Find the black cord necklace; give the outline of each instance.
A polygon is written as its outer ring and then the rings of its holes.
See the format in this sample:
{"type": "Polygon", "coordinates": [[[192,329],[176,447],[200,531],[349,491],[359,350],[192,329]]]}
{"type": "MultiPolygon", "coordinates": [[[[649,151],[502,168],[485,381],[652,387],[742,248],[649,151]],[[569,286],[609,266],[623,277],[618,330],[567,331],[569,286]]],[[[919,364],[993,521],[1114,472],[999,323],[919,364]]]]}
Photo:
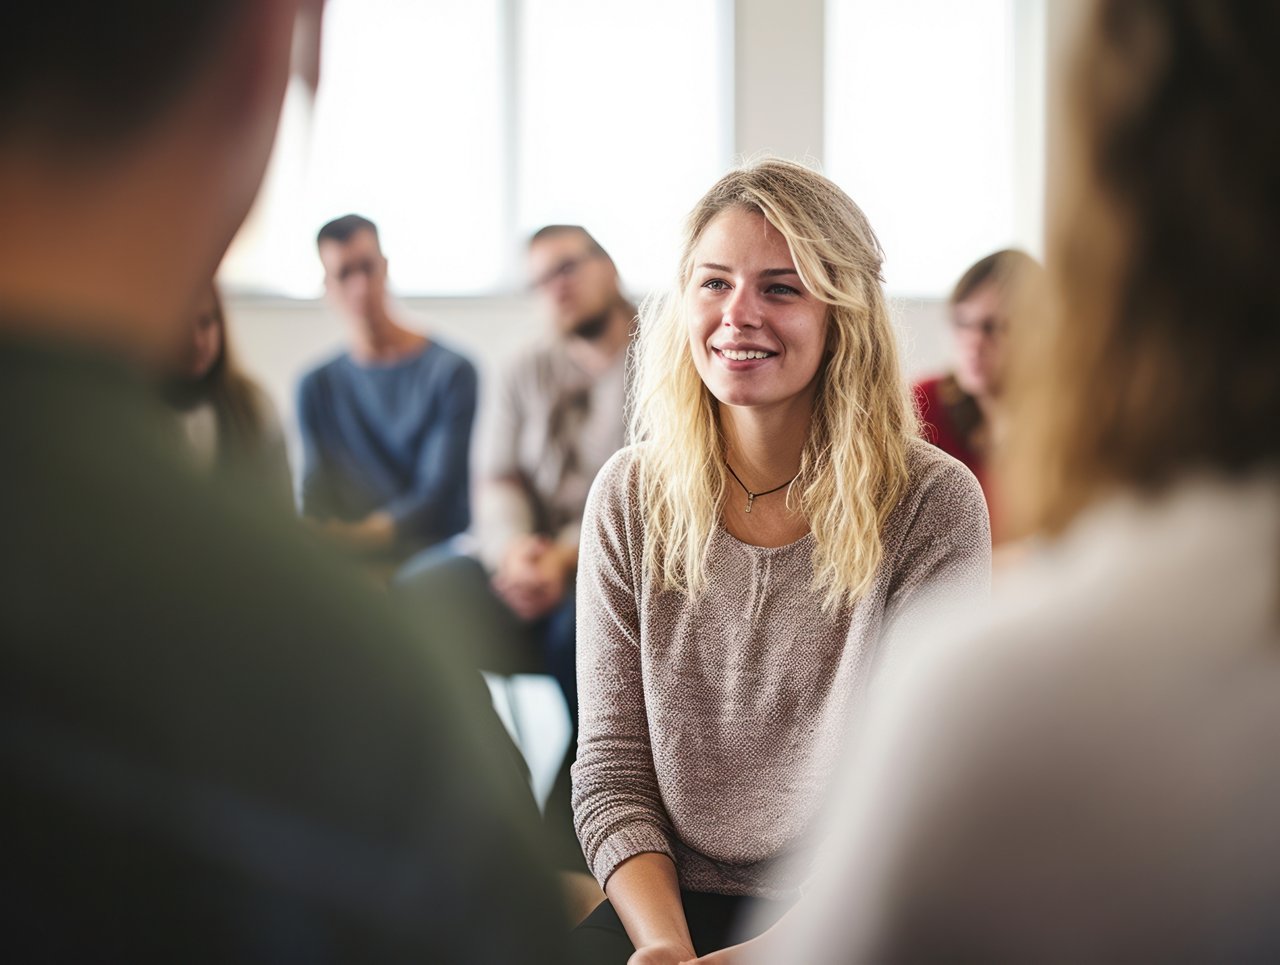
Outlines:
{"type": "Polygon", "coordinates": [[[730,474],[747,495],[747,501],[744,512],[748,514],[752,513],[752,507],[756,498],[769,495],[779,491],[787,487],[798,477],[798,473],[782,484],[769,490],[761,492],[753,492],[747,488],[726,460],[725,464],[730,474]]]}

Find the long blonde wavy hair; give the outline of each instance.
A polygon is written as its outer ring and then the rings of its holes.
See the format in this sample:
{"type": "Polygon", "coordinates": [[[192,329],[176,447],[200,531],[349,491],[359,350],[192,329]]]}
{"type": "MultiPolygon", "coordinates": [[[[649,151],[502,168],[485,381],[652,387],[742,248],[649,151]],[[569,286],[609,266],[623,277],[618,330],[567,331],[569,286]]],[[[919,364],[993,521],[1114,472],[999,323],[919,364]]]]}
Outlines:
{"type": "Polygon", "coordinates": [[[634,359],[632,439],[647,443],[640,448],[645,568],[661,586],[696,596],[705,585],[707,549],[720,521],[728,485],[719,404],[700,379],[691,354],[684,296],[691,279],[693,251],[706,228],[722,211],[737,208],[760,213],[784,237],[804,286],[829,307],[826,355],[817,376],[814,408],[797,478],[787,491],[787,506],[805,517],[815,539],[813,588],[826,608],[852,602],[868,587],[883,557],[882,527],[907,487],[907,441],[919,432],[903,378],[880,275],[883,252],[863,212],[832,181],[797,163],[765,158],[727,173],[697,204],[688,218],[675,285],[669,292],[651,298],[642,306],[634,359]]]}

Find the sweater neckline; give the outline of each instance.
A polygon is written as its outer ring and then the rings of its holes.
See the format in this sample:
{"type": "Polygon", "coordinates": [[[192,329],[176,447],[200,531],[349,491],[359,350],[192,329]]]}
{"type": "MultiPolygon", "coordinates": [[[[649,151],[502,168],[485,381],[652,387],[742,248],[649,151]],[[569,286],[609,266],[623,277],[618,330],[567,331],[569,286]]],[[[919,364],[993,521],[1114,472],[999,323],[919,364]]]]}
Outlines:
{"type": "Polygon", "coordinates": [[[433,339],[429,339],[422,347],[408,355],[390,361],[366,363],[360,362],[348,351],[344,353],[343,357],[348,364],[361,372],[378,374],[398,371],[410,367],[419,363],[431,353],[438,343],[433,339]]]}
{"type": "Polygon", "coordinates": [[[754,554],[766,556],[776,556],[800,549],[803,545],[813,541],[814,536],[811,530],[798,539],[784,545],[773,547],[767,547],[749,543],[741,540],[728,531],[723,524],[717,524],[716,530],[719,535],[732,544],[754,554]]]}

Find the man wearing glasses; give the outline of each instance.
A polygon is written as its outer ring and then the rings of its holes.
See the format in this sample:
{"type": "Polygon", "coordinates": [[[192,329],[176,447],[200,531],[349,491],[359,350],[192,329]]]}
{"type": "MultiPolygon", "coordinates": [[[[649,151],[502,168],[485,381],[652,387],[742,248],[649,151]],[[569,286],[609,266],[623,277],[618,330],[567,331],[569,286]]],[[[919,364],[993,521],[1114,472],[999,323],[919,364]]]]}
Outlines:
{"type": "Polygon", "coordinates": [[[329,301],[345,323],[349,334],[346,350],[308,373],[299,386],[298,414],[304,454],[301,491],[303,515],[314,520],[343,547],[372,560],[396,563],[464,531],[470,523],[469,476],[470,444],[477,392],[475,366],[451,348],[403,325],[393,315],[387,292],[387,264],[374,222],[351,213],[322,226],[316,239],[329,301]]]}
{"type": "MultiPolygon", "coordinates": [[[[550,334],[518,357],[500,386],[481,458],[475,517],[480,557],[427,553],[397,574],[397,587],[442,635],[457,642],[482,669],[503,673],[546,672],[555,677],[563,692],[575,733],[577,721],[574,586],[580,527],[588,492],[598,470],[625,442],[626,353],[637,311],[622,293],[615,263],[595,239],[580,226],[550,225],[533,234],[528,245],[529,282],[550,322],[550,334]]],[[[586,872],[569,811],[567,775],[576,744],[575,739],[546,806],[546,825],[557,860],[564,866],[586,872]]],[[[582,873],[586,891],[602,897],[589,877],[582,873]]]]}
{"type": "Polygon", "coordinates": [[[549,671],[558,679],[576,724],[573,581],[577,563],[579,530],[588,490],[602,464],[624,444],[625,357],[636,310],[621,293],[617,268],[607,253],[584,227],[552,224],[535,232],[528,244],[530,282],[550,323],[552,337],[523,354],[506,374],[484,455],[477,516],[482,558],[492,572],[492,588],[504,603],[529,629],[549,671]]]}

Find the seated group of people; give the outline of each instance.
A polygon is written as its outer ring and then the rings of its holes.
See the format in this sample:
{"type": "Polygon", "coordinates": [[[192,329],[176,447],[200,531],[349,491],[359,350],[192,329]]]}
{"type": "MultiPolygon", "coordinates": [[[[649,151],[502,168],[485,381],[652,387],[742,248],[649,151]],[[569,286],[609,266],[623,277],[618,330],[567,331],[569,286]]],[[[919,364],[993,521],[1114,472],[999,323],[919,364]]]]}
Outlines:
{"type": "MultiPolygon", "coordinates": [[[[317,239],[328,295],[349,329],[349,347],[302,378],[297,409],[303,452],[299,492],[300,513],[339,545],[435,603],[441,590],[475,589],[484,570],[511,620],[470,634],[484,659],[503,666],[502,638],[534,636],[544,663],[561,684],[576,723],[574,588],[581,522],[588,491],[601,466],[624,445],[628,354],[637,312],[621,292],[617,268],[599,243],[580,225],[546,225],[528,241],[532,289],[540,294],[555,336],[521,355],[505,379],[484,451],[481,486],[471,480],[471,445],[478,398],[476,367],[460,353],[395,319],[387,291],[387,263],[374,222],[353,213],[324,224],[317,239]],[[451,539],[472,531],[475,559],[450,551],[451,539]],[[479,489],[479,511],[473,520],[472,493],[479,489]]],[[[988,487],[987,455],[1003,382],[1010,316],[1042,269],[1029,256],[1009,249],[985,257],[965,273],[949,300],[956,363],[953,373],[920,382],[913,391],[926,439],[965,464],[988,487]]],[[[279,498],[290,492],[282,431],[269,398],[239,368],[231,349],[220,295],[211,287],[163,389],[177,410],[196,465],[245,472],[279,498]]]]}
{"type": "MultiPolygon", "coordinates": [[[[328,297],[346,325],[350,339],[345,350],[306,374],[299,384],[297,414],[302,446],[298,504],[303,519],[413,600],[424,617],[471,624],[459,643],[485,668],[547,670],[561,683],[571,717],[576,721],[574,581],[581,523],[589,488],[600,468],[623,444],[627,353],[637,312],[621,292],[618,271],[607,253],[582,226],[549,225],[536,232],[527,244],[532,284],[552,324],[552,333],[516,358],[495,401],[479,485],[473,487],[471,451],[478,396],[476,366],[457,351],[396,319],[387,291],[388,266],[374,222],[353,213],[324,224],[317,237],[328,297]],[[464,553],[453,548],[464,532],[474,537],[464,553]]],[[[230,348],[221,299],[212,287],[194,319],[162,389],[177,410],[196,467],[225,470],[253,484],[269,483],[268,499],[288,494],[288,466],[278,419],[267,396],[241,371],[230,348]]]]}
{"type": "MultiPolygon", "coordinates": [[[[909,389],[880,276],[884,254],[865,215],[837,184],[801,164],[767,158],[728,171],[690,212],[673,285],[635,310],[620,295],[614,265],[583,229],[554,225],[531,240],[534,283],[550,305],[559,337],[517,366],[505,389],[476,516],[499,536],[478,562],[437,548],[468,525],[467,489],[442,468],[468,446],[477,381],[469,363],[388,317],[377,231],[364,219],[338,219],[320,233],[328,288],[354,325],[350,352],[303,381],[304,509],[347,546],[408,561],[395,580],[415,608],[396,609],[244,476],[200,477],[155,402],[154,373],[173,370],[178,318],[190,317],[261,176],[287,77],[272,65],[318,44],[318,2],[194,0],[180,11],[85,16],[10,69],[0,101],[0,197],[25,248],[0,251],[0,393],[6,394],[3,482],[5,855],[10,940],[38,960],[575,962],[1264,961],[1280,960],[1280,836],[1272,816],[1280,803],[1280,468],[1280,294],[1268,260],[1280,241],[1280,138],[1268,138],[1280,21],[1272,7],[1238,0],[1094,0],[1065,63],[1066,127],[1050,187],[1051,238],[1040,318],[1010,323],[1031,267],[1011,252],[978,263],[954,294],[955,375],[909,389]],[[569,921],[527,788],[460,638],[495,596],[554,663],[578,720],[571,812],[583,859],[605,896],[582,921],[569,921]],[[115,39],[132,55],[108,102],[83,52],[115,39]],[[1003,537],[1029,539],[1019,566],[991,593],[991,503],[1003,537]],[[150,263],[147,286],[111,283],[150,263]],[[153,31],[166,56],[139,57],[153,31]],[[49,109],[4,111],[14,97],[49,109]]],[[[247,420],[218,422],[231,439],[273,437],[249,388],[225,378],[247,420]]],[[[199,406],[173,389],[195,448],[199,406]]]]}

